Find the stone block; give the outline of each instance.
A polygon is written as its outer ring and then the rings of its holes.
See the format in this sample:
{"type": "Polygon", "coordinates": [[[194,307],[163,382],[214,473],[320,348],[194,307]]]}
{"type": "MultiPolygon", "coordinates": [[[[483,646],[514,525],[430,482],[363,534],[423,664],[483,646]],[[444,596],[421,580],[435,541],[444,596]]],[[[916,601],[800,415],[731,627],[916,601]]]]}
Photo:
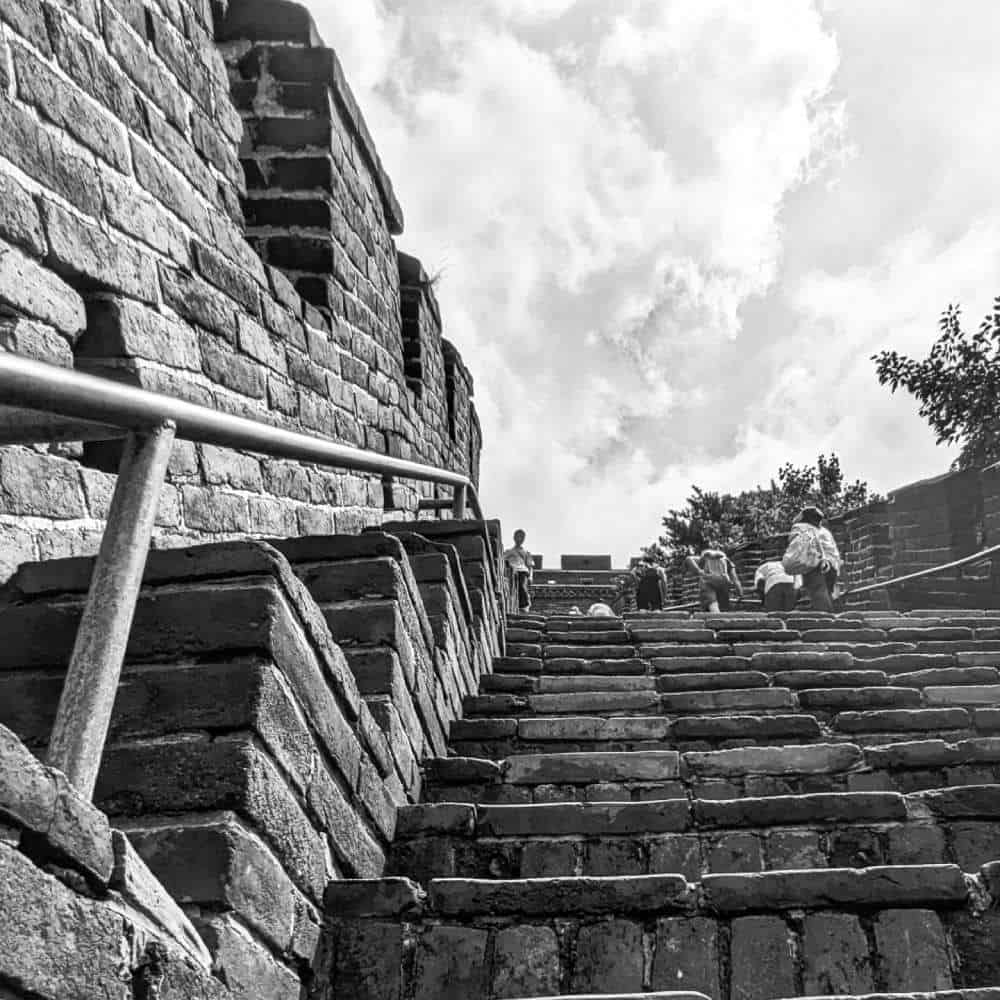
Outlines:
{"type": "Polygon", "coordinates": [[[0,911],[5,915],[0,924],[0,977],[5,982],[28,985],[34,994],[53,997],[88,997],[121,995],[123,980],[130,972],[123,954],[125,924],[121,915],[107,906],[78,895],[38,868],[23,854],[0,842],[0,911]]]}
{"type": "Polygon", "coordinates": [[[674,739],[686,741],[706,741],[738,740],[754,742],[765,742],[780,740],[791,742],[816,739],[822,735],[818,721],[810,714],[761,716],[729,714],[724,716],[697,716],[678,718],[672,723],[671,732],[674,739]]]}
{"type": "Polygon", "coordinates": [[[560,979],[559,942],[554,931],[547,927],[527,926],[515,926],[497,930],[493,946],[493,974],[491,995],[500,998],[553,995],[558,992],[560,979]]]}
{"type": "Polygon", "coordinates": [[[215,973],[237,997],[267,996],[271,1000],[300,1000],[302,986],[299,976],[287,965],[275,958],[272,952],[228,914],[198,921],[198,929],[212,953],[215,973]]]}
{"type": "Polygon", "coordinates": [[[697,881],[701,876],[701,852],[698,837],[690,835],[675,835],[650,838],[649,843],[649,870],[651,874],[662,873],[679,874],[691,881],[697,881]]]}
{"type": "Polygon", "coordinates": [[[488,985],[486,954],[488,931],[479,929],[445,925],[425,928],[417,944],[413,977],[413,1000],[465,1000],[469,997],[485,996],[488,985]]]}
{"type": "Polygon", "coordinates": [[[335,951],[336,961],[330,975],[330,988],[334,996],[350,997],[354,1000],[402,1000],[403,992],[404,928],[400,923],[371,920],[338,920],[331,930],[336,937],[335,951]]]}
{"type": "Polygon", "coordinates": [[[969,728],[971,719],[966,709],[935,709],[908,709],[872,711],[847,711],[839,713],[834,720],[834,728],[845,733],[892,732],[923,732],[937,730],[957,730],[969,728]]]}
{"type": "Polygon", "coordinates": [[[757,798],[748,797],[729,801],[694,801],[694,811],[699,827],[722,828],[745,826],[783,826],[801,824],[820,824],[901,821],[907,818],[905,800],[901,794],[877,792],[858,793],[809,793],[798,795],[779,795],[757,798]]]}
{"type": "Polygon", "coordinates": [[[960,868],[953,865],[914,865],[906,866],[856,868],[833,868],[823,871],[768,872],[748,875],[709,875],[703,879],[703,890],[709,905],[720,912],[741,912],[756,910],[782,910],[830,905],[859,906],[863,907],[932,904],[951,906],[962,903],[968,896],[960,868]]]}
{"type": "Polygon", "coordinates": [[[731,926],[730,957],[730,997],[734,1000],[771,1000],[776,997],[796,997],[794,945],[792,936],[783,919],[771,916],[747,916],[733,920],[731,926]]]}
{"type": "Polygon", "coordinates": [[[704,777],[756,774],[819,774],[844,772],[856,767],[862,760],[861,750],[853,744],[817,744],[813,745],[772,747],[746,747],[728,750],[685,753],[683,757],[685,772],[704,777]]]}
{"type": "Polygon", "coordinates": [[[641,924],[626,920],[612,919],[584,925],[579,929],[576,941],[575,961],[571,976],[571,990],[576,993],[608,993],[637,994],[643,990],[643,933],[641,924]]]}
{"type": "Polygon", "coordinates": [[[0,493],[5,511],[13,514],[61,519],[85,517],[86,512],[79,474],[75,465],[67,460],[27,450],[6,449],[0,457],[0,493]]]}
{"type": "Polygon", "coordinates": [[[42,217],[49,249],[46,263],[56,272],[71,279],[112,291],[116,291],[143,302],[155,304],[157,299],[155,266],[152,259],[123,240],[112,240],[106,232],[72,214],[54,203],[45,201],[42,207],[42,217]]]}
{"type": "Polygon", "coordinates": [[[805,915],[802,935],[803,979],[806,995],[860,995],[874,990],[874,979],[867,939],[857,918],[853,915],[823,912],[805,915]]]}
{"type": "Polygon", "coordinates": [[[14,247],[0,242],[0,302],[51,325],[74,340],[86,324],[83,300],[68,284],[52,271],[43,267],[14,247]]]}
{"type": "Polygon", "coordinates": [[[718,835],[708,840],[705,849],[705,869],[712,874],[761,871],[764,867],[761,840],[756,834],[740,832],[718,835]]]}
{"type": "Polygon", "coordinates": [[[577,868],[578,843],[571,841],[543,840],[526,841],[521,848],[520,873],[521,878],[547,878],[565,876],[573,873],[577,868]]]}
{"type": "Polygon", "coordinates": [[[936,991],[953,989],[947,941],[940,920],[935,911],[922,909],[891,909],[880,912],[875,923],[876,953],[880,976],[888,991],[936,991]]]}
{"type": "Polygon", "coordinates": [[[222,737],[214,741],[184,736],[109,747],[106,752],[94,799],[112,815],[135,817],[158,812],[178,813],[214,809],[234,809],[259,829],[299,887],[318,900],[325,882],[325,850],[321,834],[313,827],[273,763],[245,737],[222,737]]]}
{"type": "Polygon", "coordinates": [[[210,909],[233,909],[254,930],[281,952],[290,946],[296,915],[296,900],[300,895],[268,846],[243,825],[233,813],[225,813],[217,816],[191,817],[158,823],[139,821],[126,822],[127,835],[135,849],[177,902],[210,909]]]}
{"type": "MultiPolygon", "coordinates": [[[[583,873],[589,876],[625,876],[646,874],[646,863],[642,844],[635,839],[611,838],[589,843],[585,846],[583,856],[583,873]]],[[[572,874],[572,867],[561,872],[552,874],[572,874]]]]}
{"type": "Polygon", "coordinates": [[[99,217],[101,212],[101,190],[98,169],[74,148],[74,143],[60,131],[46,126],[37,120],[30,111],[6,98],[0,104],[0,130],[5,138],[4,148],[7,157],[27,175],[44,187],[56,193],[91,218],[99,217]]]}
{"type": "Polygon", "coordinates": [[[506,780],[513,784],[572,783],[581,784],[603,781],[636,780],[653,781],[678,777],[680,758],[676,751],[638,751],[630,752],[535,754],[519,755],[508,758],[506,780]]]}
{"type": "Polygon", "coordinates": [[[721,996],[718,969],[717,923],[709,918],[696,917],[667,917],[657,921],[654,955],[650,975],[650,987],[655,990],[694,990],[711,997],[721,996]]]}
{"type": "Polygon", "coordinates": [[[34,257],[42,257],[45,252],[44,234],[40,216],[35,201],[26,189],[8,174],[0,172],[0,238],[26,251],[34,257]]]}
{"type": "Polygon", "coordinates": [[[766,868],[777,870],[816,868],[825,867],[827,862],[821,848],[819,834],[811,830],[780,830],[769,833],[766,839],[766,868]]]}
{"type": "Polygon", "coordinates": [[[13,45],[14,64],[20,97],[37,108],[42,116],[70,135],[96,155],[118,170],[127,170],[128,164],[127,144],[121,124],[83,96],[80,90],[53,72],[47,64],[19,45],[13,45]]]}

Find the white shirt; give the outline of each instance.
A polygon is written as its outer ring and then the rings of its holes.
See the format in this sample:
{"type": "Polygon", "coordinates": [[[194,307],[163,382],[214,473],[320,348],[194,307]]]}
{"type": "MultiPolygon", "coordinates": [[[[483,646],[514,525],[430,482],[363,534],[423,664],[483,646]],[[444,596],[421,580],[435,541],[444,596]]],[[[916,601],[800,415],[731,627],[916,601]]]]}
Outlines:
{"type": "Polygon", "coordinates": [[[802,586],[801,576],[792,576],[786,573],[780,561],[769,561],[761,565],[755,573],[754,584],[755,589],[760,580],[764,582],[764,593],[768,593],[773,586],[780,583],[789,583],[798,588],[802,586]]]}
{"type": "Polygon", "coordinates": [[[507,563],[515,573],[527,573],[533,576],[533,561],[530,553],[522,546],[515,546],[504,553],[504,558],[507,563]]]}

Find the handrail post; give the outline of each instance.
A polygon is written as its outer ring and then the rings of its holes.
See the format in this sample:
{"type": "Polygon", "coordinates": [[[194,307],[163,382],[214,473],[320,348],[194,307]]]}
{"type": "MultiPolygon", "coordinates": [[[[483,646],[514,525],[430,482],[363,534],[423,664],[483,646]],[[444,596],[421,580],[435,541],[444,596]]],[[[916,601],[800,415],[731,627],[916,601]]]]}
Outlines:
{"type": "Polygon", "coordinates": [[[452,515],[454,519],[459,520],[464,518],[466,512],[468,488],[466,484],[461,484],[454,487],[452,511],[452,515]]]}
{"type": "Polygon", "coordinates": [[[64,772],[80,794],[90,800],[97,779],[148,552],[158,504],[174,438],[175,424],[169,420],[145,432],[128,433],[107,521],[60,700],[48,752],[48,763],[64,772]]]}

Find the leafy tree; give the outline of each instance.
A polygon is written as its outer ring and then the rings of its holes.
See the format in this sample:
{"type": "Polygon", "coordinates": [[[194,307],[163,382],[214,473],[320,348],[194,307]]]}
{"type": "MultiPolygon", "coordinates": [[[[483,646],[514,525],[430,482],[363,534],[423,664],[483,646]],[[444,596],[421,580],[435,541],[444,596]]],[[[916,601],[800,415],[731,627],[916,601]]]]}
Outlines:
{"type": "Polygon", "coordinates": [[[961,451],[953,466],[958,469],[982,467],[1000,461],[1000,300],[999,296],[994,302],[994,312],[985,317],[976,333],[970,334],[962,329],[960,307],[950,305],[942,315],[939,323],[941,334],[926,358],[919,361],[888,350],[873,356],[880,384],[889,386],[894,393],[901,385],[920,402],[919,414],[927,420],[937,436],[937,443],[961,444],[961,451]]]}
{"type": "Polygon", "coordinates": [[[732,549],[754,539],[786,532],[803,506],[816,505],[829,516],[835,516],[879,499],[862,480],[846,485],[838,456],[818,456],[816,465],[797,467],[789,463],[779,470],[777,480],[772,479],[767,489],[760,487],[737,494],[722,494],[694,487],[683,508],[670,510],[663,520],[663,533],[658,541],[644,549],[644,556],[677,570],[687,555],[707,547],[732,549]]]}

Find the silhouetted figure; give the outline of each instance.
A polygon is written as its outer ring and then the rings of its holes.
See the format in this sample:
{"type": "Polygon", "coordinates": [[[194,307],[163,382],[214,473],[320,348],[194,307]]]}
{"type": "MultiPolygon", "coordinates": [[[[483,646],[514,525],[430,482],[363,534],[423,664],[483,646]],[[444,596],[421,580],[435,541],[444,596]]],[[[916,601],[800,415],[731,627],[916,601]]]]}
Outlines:
{"type": "Polygon", "coordinates": [[[641,611],[660,611],[669,604],[667,576],[663,568],[649,560],[643,560],[631,571],[635,584],[636,608],[641,611]]]}

